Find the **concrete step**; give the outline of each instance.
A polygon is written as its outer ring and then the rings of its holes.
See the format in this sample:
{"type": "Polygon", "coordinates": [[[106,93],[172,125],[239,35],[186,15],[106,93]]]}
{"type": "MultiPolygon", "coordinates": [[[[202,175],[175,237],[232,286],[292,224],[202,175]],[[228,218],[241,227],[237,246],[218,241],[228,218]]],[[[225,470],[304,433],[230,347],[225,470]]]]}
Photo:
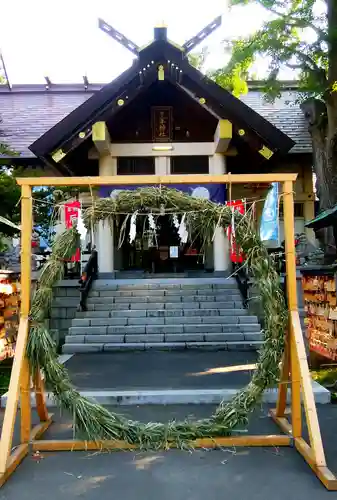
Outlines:
{"type": "Polygon", "coordinates": [[[185,310],[181,309],[156,309],[158,310],[150,309],[151,310],[143,309],[139,310],[133,309],[115,309],[113,310],[109,307],[105,307],[97,306],[94,310],[90,310],[83,312],[77,312],[75,317],[79,319],[82,318],[109,318],[107,317],[122,318],[147,317],[151,318],[164,317],[206,317],[228,316],[237,315],[250,317],[246,309],[238,309],[234,311],[232,308],[224,309],[220,309],[216,308],[212,309],[189,309],[185,310]]]}
{"type": "Polygon", "coordinates": [[[259,349],[262,345],[262,341],[246,341],[238,342],[225,341],[221,342],[153,342],[123,343],[78,343],[74,344],[68,343],[64,344],[62,350],[63,354],[90,353],[98,352],[125,351],[163,350],[183,350],[187,349],[210,350],[217,351],[221,350],[246,351],[259,349]]]}
{"type": "Polygon", "coordinates": [[[229,320],[227,322],[227,316],[194,316],[172,317],[102,317],[95,318],[89,315],[87,318],[80,318],[72,320],[71,327],[83,327],[85,328],[95,326],[148,326],[171,325],[195,325],[199,327],[204,324],[219,324],[232,327],[236,324],[246,324],[255,328],[259,325],[256,317],[243,315],[244,316],[229,316],[229,320]],[[233,323],[233,317],[236,322],[237,323],[233,323]]]}
{"type": "Polygon", "coordinates": [[[237,281],[233,278],[228,279],[212,281],[213,282],[205,282],[208,280],[202,279],[184,279],[158,280],[157,282],[145,280],[135,280],[131,283],[122,283],[117,280],[97,280],[93,283],[92,290],[119,290],[123,291],[134,290],[144,290],[179,289],[216,290],[237,289],[237,281]]]}
{"type": "Polygon", "coordinates": [[[87,304],[89,309],[85,312],[78,312],[70,328],[63,351],[65,353],[155,349],[161,350],[174,349],[255,350],[260,347],[263,335],[256,316],[250,316],[243,305],[241,296],[234,279],[213,283],[193,279],[189,280],[139,280],[130,283],[99,280],[94,283],[87,304]]]}
{"type": "Polygon", "coordinates": [[[229,332],[227,333],[185,333],[179,334],[175,333],[161,334],[99,334],[89,335],[91,334],[80,335],[68,335],[65,340],[67,344],[76,343],[119,343],[123,342],[128,343],[148,342],[152,343],[159,342],[214,342],[232,341],[234,342],[251,341],[263,341],[263,336],[262,332],[257,332],[237,333],[229,332]]]}
{"type": "Polygon", "coordinates": [[[216,296],[221,295],[225,296],[236,295],[241,298],[241,294],[237,288],[223,289],[188,289],[176,288],[168,289],[155,289],[117,290],[103,289],[99,290],[93,289],[90,292],[90,296],[95,297],[101,296],[116,297],[148,297],[153,296],[157,297],[176,296],[191,296],[195,295],[206,296],[216,296]]]}
{"type": "MultiPolygon", "coordinates": [[[[214,316],[178,316],[169,317],[171,316],[153,317],[155,318],[140,316],[131,318],[126,316],[120,318],[110,317],[108,315],[105,317],[94,317],[88,314],[87,318],[79,318],[72,321],[71,326],[81,326],[85,327],[90,326],[130,326],[147,325],[151,326],[160,325],[166,325],[193,324],[197,325],[207,323],[220,323],[222,324],[226,322],[226,317],[214,316]]],[[[242,323],[241,318],[245,316],[246,321],[243,323],[248,323],[253,325],[257,324],[257,318],[254,316],[248,316],[243,315],[239,316],[240,320],[238,323],[242,323]]]]}
{"type": "Polygon", "coordinates": [[[245,310],[242,304],[238,304],[234,302],[184,302],[167,302],[165,303],[137,302],[133,304],[129,304],[125,303],[115,304],[109,301],[103,301],[92,304],[87,303],[88,311],[110,311],[115,310],[126,311],[132,309],[139,310],[137,311],[144,310],[155,311],[167,309],[182,309],[193,309],[197,310],[202,309],[230,309],[245,310]]]}
{"type": "Polygon", "coordinates": [[[194,297],[194,301],[201,300],[212,300],[211,298],[206,297],[213,297],[214,301],[216,297],[223,297],[223,300],[227,300],[228,298],[235,297],[235,300],[242,300],[242,297],[240,293],[237,289],[221,290],[187,290],[176,289],[172,290],[147,290],[125,291],[113,291],[109,290],[95,291],[90,291],[90,297],[108,297],[126,301],[129,299],[134,299],[139,297],[141,302],[141,298],[152,298],[152,300],[160,298],[160,300],[166,300],[170,297],[179,297],[183,300],[187,300],[187,297],[194,297]],[[196,298],[200,296],[200,299],[196,298]]]}
{"type": "Polygon", "coordinates": [[[147,318],[176,317],[203,317],[224,316],[228,317],[234,315],[238,316],[257,317],[255,316],[248,316],[248,313],[246,309],[239,309],[234,311],[233,309],[185,309],[187,310],[179,309],[149,309],[151,310],[143,309],[124,309],[112,310],[111,308],[105,309],[100,309],[100,308],[94,311],[78,312],[76,314],[76,318],[132,318],[149,317],[147,318]]]}
{"type": "Polygon", "coordinates": [[[75,336],[94,335],[103,335],[108,334],[112,335],[117,334],[121,335],[128,334],[138,335],[141,334],[174,334],[176,335],[186,333],[192,334],[227,333],[234,332],[232,333],[260,332],[260,325],[256,324],[249,324],[242,323],[234,325],[212,324],[204,324],[191,324],[163,325],[143,325],[121,326],[110,326],[106,325],[71,327],[69,330],[69,335],[75,336]]]}
{"type": "Polygon", "coordinates": [[[227,306],[227,302],[178,302],[148,302],[144,301],[131,303],[115,303],[109,300],[98,298],[92,298],[88,303],[89,306],[94,305],[94,310],[126,310],[130,309],[141,310],[153,310],[176,309],[229,309],[227,306]]]}
{"type": "Polygon", "coordinates": [[[146,296],[128,297],[114,297],[105,295],[103,296],[89,296],[87,303],[90,304],[102,303],[113,304],[126,304],[149,303],[161,304],[170,303],[201,303],[208,302],[212,303],[217,302],[230,302],[235,304],[239,307],[242,307],[242,299],[238,294],[226,295],[186,295],[182,296],[180,295],[160,296],[156,295],[147,297],[146,296]]]}

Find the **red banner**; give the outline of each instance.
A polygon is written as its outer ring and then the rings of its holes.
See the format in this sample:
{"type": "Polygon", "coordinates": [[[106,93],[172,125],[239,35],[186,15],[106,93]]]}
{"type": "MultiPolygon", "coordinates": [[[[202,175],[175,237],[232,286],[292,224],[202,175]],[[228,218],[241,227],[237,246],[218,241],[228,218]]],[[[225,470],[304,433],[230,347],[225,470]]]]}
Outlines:
{"type": "MultiPolygon", "coordinates": [[[[79,201],[72,201],[74,202],[69,202],[64,204],[65,216],[65,224],[67,229],[74,227],[77,223],[79,212],[80,207],[81,209],[81,205],[79,201]]],[[[80,250],[81,249],[77,248],[75,253],[71,259],[69,260],[72,262],[79,262],[80,260],[80,250]]]]}
{"type": "MultiPolygon", "coordinates": [[[[237,245],[235,241],[235,235],[233,233],[232,226],[227,227],[227,236],[229,240],[230,244],[230,255],[232,263],[242,263],[244,259],[243,251],[237,245]]],[[[238,210],[241,214],[245,214],[245,208],[243,200],[234,200],[226,202],[226,205],[229,206],[234,207],[234,210],[238,210]]],[[[233,232],[235,233],[235,227],[233,232]]]]}

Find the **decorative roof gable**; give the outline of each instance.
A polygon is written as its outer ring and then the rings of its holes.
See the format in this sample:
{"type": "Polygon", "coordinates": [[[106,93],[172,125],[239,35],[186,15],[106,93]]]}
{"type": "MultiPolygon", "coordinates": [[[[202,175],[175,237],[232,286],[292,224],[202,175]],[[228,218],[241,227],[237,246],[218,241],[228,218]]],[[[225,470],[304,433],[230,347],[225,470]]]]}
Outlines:
{"type": "Polygon", "coordinates": [[[74,149],[92,134],[92,125],[98,121],[103,121],[114,116],[137,96],[156,81],[163,79],[175,85],[219,117],[232,121],[234,134],[243,129],[247,133],[243,140],[254,140],[258,147],[266,147],[274,153],[286,153],[295,145],[293,140],[258,113],[190,65],[186,52],[186,48],[176,46],[166,39],[166,28],[156,28],[155,34],[156,39],[143,49],[134,48],[138,51],[138,58],[133,62],[132,66],[112,82],[106,85],[49,130],[30,146],[30,150],[37,156],[51,162],[53,157],[61,149],[63,153],[74,149]]]}

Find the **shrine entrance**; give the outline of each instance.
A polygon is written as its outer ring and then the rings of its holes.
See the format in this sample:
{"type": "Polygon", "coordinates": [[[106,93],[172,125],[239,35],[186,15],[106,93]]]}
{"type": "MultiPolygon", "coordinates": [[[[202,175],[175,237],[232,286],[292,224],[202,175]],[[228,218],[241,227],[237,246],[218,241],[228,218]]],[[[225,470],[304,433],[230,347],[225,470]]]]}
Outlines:
{"type": "MultiPolygon", "coordinates": [[[[207,249],[200,238],[195,238],[195,240],[186,242],[179,235],[179,228],[174,225],[172,218],[168,215],[163,215],[156,218],[152,230],[149,226],[147,216],[141,214],[137,216],[136,227],[136,234],[134,240],[130,243],[130,238],[126,236],[120,247],[121,259],[121,270],[126,271],[141,271],[145,273],[155,274],[162,273],[173,273],[173,274],[205,270],[205,261],[207,249]]],[[[127,220],[120,232],[125,230],[126,234],[130,235],[130,227],[131,221],[127,220]]]]}

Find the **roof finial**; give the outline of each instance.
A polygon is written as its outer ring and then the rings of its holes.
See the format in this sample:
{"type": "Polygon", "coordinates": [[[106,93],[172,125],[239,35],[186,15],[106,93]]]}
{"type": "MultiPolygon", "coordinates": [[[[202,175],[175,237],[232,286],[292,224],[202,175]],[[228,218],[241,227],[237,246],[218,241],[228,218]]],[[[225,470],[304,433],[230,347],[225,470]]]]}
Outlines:
{"type": "Polygon", "coordinates": [[[155,28],[167,28],[167,26],[164,20],[163,20],[160,22],[156,23],[155,28]]]}
{"type": "Polygon", "coordinates": [[[167,27],[163,20],[161,23],[156,24],[156,25],[154,28],[154,40],[158,41],[159,40],[167,40],[167,27]]]}

